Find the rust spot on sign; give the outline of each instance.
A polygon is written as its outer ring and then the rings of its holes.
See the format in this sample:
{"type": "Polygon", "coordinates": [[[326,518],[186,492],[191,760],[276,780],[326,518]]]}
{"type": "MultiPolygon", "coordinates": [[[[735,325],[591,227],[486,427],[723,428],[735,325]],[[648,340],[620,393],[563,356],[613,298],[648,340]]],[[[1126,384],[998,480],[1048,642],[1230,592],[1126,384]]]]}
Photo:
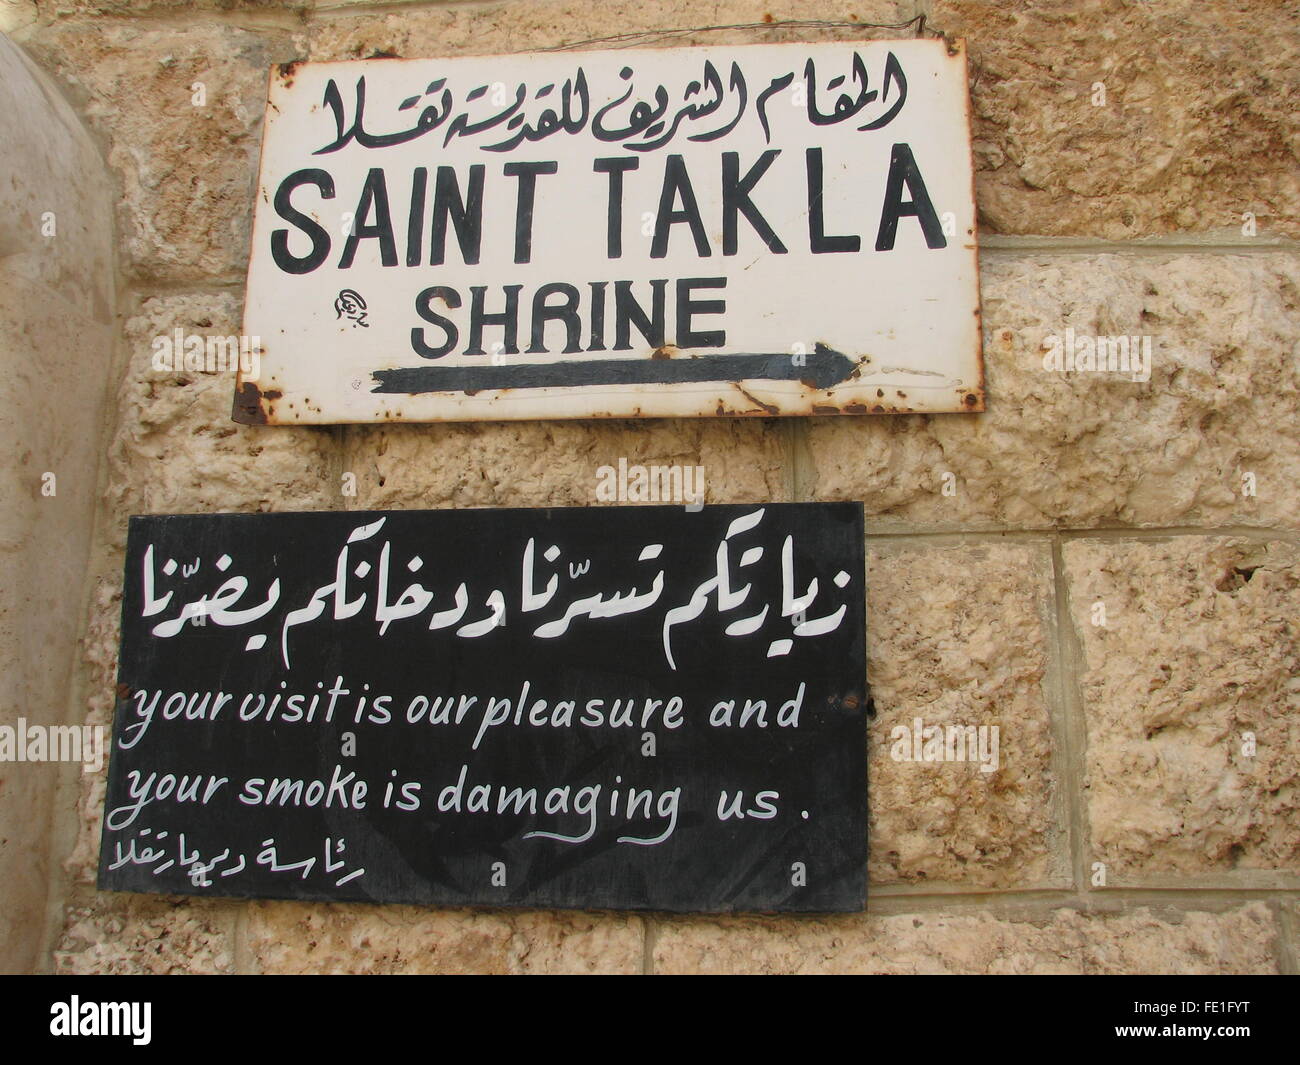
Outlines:
{"type": "Polygon", "coordinates": [[[770,415],[779,415],[780,411],[777,406],[763,402],[748,392],[741,386],[737,384],[737,388],[745,397],[770,415]]]}
{"type": "Polygon", "coordinates": [[[279,77],[283,81],[286,88],[292,86],[297,67],[304,61],[300,59],[296,59],[291,61],[278,64],[277,68],[279,77]]]}
{"type": "Polygon", "coordinates": [[[240,385],[235,395],[232,413],[232,420],[245,425],[264,425],[268,423],[268,417],[262,406],[262,394],[255,383],[246,381],[240,385]]]}

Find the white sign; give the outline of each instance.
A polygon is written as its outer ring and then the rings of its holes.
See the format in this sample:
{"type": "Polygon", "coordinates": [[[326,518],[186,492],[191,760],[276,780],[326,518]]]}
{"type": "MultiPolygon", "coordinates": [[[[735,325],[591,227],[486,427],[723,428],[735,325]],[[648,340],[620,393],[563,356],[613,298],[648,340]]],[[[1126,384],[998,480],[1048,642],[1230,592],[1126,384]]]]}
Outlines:
{"type": "Polygon", "coordinates": [[[984,401],[965,50],[942,39],[641,50],[285,65],[272,71],[243,328],[262,345],[259,374],[240,377],[235,419],[280,424],[589,417],[813,414],[983,410],[984,401]]]}

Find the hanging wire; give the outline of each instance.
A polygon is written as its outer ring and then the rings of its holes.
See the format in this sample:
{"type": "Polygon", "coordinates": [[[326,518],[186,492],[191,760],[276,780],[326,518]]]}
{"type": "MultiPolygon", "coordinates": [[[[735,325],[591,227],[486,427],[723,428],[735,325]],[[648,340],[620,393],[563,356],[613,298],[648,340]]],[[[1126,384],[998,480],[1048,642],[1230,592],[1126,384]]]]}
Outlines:
{"type": "MultiPolygon", "coordinates": [[[[808,20],[779,20],[763,22],[628,32],[542,48],[536,51],[553,52],[606,44],[623,47],[717,31],[740,31],[790,29],[882,29],[900,30],[915,26],[915,36],[926,36],[926,16],[922,14],[898,23],[874,23],[854,21],[808,20]]],[[[942,37],[942,33],[929,31],[931,36],[942,37]]]]}

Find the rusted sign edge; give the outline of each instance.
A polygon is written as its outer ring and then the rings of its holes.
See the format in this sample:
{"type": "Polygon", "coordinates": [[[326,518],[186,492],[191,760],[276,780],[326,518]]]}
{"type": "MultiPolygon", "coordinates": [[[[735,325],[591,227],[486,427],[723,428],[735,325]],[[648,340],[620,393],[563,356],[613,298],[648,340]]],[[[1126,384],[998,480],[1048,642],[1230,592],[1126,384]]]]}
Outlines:
{"type": "MultiPolygon", "coordinates": [[[[693,413],[654,411],[659,398],[681,397],[670,385],[660,385],[632,410],[590,411],[569,415],[555,411],[545,414],[494,412],[490,419],[463,410],[447,415],[404,419],[401,412],[384,412],[381,418],[337,418],[329,422],[303,421],[297,411],[291,417],[276,405],[285,397],[279,388],[262,389],[257,382],[244,380],[242,370],[237,377],[231,419],[240,425],[314,425],[403,423],[408,424],[451,424],[478,421],[568,421],[643,418],[857,416],[861,415],[924,414],[933,415],[983,413],[987,410],[986,375],[983,344],[982,296],[976,227],[978,214],[973,153],[973,123],[966,38],[943,38],[949,60],[961,65],[961,84],[967,85],[962,100],[971,170],[972,227],[966,231],[970,241],[962,247],[970,252],[977,304],[972,310],[976,320],[974,357],[976,384],[956,389],[963,407],[940,410],[919,409],[889,398],[887,390],[903,401],[908,398],[905,390],[877,388],[877,403],[856,399],[839,406],[813,394],[800,397],[803,409],[781,408],[753,397],[744,386],[757,383],[749,379],[717,382],[718,387],[737,391],[751,404],[743,409],[720,400],[713,411],[699,410],[693,413]]],[[[278,79],[291,88],[297,68],[308,61],[297,59],[272,66],[268,72],[267,93],[259,151],[257,186],[254,197],[266,195],[263,175],[266,135],[266,114],[271,108],[271,86],[278,79]]],[[[367,58],[419,62],[445,57],[404,57],[378,52],[367,58]]],[[[514,392],[510,388],[460,394],[484,396],[485,403],[514,392]]],[[[626,360],[633,363],[673,357],[671,346],[666,346],[641,359],[626,360]]],[[[886,38],[865,38],[834,43],[853,44],[879,44],[886,38]]],[[[511,58],[501,54],[471,57],[484,60],[511,58]]],[[[560,394],[581,394],[581,387],[574,387],[560,394]]],[[[620,51],[650,52],[662,49],[639,48],[620,51]]],[[[856,368],[846,381],[858,376],[856,368]]],[[[824,43],[791,41],[783,43],[824,43]]],[[[536,391],[552,393],[551,388],[536,391]]]]}

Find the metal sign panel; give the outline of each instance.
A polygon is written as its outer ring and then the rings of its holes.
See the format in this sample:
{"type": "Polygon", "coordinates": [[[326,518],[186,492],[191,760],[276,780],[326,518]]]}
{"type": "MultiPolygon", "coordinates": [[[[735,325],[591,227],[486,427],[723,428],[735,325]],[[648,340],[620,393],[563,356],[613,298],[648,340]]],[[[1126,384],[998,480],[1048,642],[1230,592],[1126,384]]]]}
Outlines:
{"type": "Polygon", "coordinates": [[[132,518],[127,550],[118,694],[98,878],[104,890],[354,901],[688,910],[858,911],[865,905],[867,828],[863,529],[860,503],[578,509],[159,516],[132,518]]]}
{"type": "Polygon", "coordinates": [[[271,73],[245,310],[245,334],[260,344],[260,363],[238,381],[234,416],[241,422],[286,424],[626,416],[781,415],[983,410],[984,401],[965,49],[938,39],[669,49],[283,65],[271,73]]]}

